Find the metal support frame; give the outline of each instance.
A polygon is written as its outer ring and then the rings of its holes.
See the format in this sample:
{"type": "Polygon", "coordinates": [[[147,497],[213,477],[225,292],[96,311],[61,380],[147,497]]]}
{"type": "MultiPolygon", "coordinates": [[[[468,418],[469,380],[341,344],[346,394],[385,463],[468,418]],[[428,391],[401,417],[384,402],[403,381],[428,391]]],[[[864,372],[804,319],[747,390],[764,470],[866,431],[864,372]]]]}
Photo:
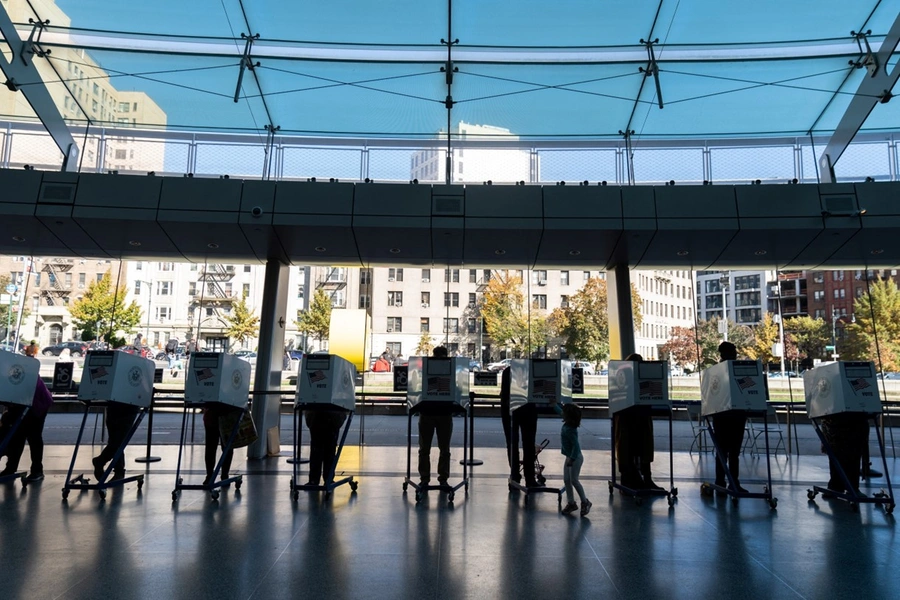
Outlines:
{"type": "Polygon", "coordinates": [[[256,67],[261,66],[259,62],[253,62],[251,55],[252,43],[259,38],[261,34],[249,35],[241,33],[241,38],[245,40],[245,46],[239,67],[239,73],[237,81],[236,88],[233,100],[235,104],[239,102],[243,79],[245,71],[249,69],[252,72],[256,67]]]}
{"type": "Polygon", "coordinates": [[[21,91],[48,133],[63,155],[62,171],[75,172],[78,166],[79,149],[71,133],[39,72],[31,60],[32,56],[45,57],[50,53],[40,48],[40,38],[44,28],[50,22],[29,20],[34,26],[28,40],[22,41],[6,9],[0,5],[0,32],[9,45],[13,55],[10,62],[0,53],[0,68],[7,78],[5,84],[8,89],[14,92],[21,91]]]}
{"type": "Polygon", "coordinates": [[[869,32],[863,33],[851,32],[860,49],[860,58],[849,63],[858,68],[866,67],[869,75],[863,79],[845,111],[819,159],[820,175],[822,183],[832,183],[836,180],[834,167],[840,158],[865,122],[877,103],[888,103],[892,98],[892,89],[900,77],[900,65],[896,65],[888,74],[887,67],[890,58],[900,42],[900,15],[899,13],[876,54],[872,54],[867,37],[869,32]]]}
{"type": "Polygon", "coordinates": [[[664,109],[664,104],[662,96],[658,64],[655,56],[655,52],[653,46],[659,42],[658,38],[651,40],[640,39],[640,43],[646,47],[648,58],[648,62],[646,67],[640,67],[638,71],[642,73],[647,77],[653,77],[655,85],[657,97],[657,102],[660,109],[664,109]]]}
{"type": "Polygon", "coordinates": [[[263,181],[271,179],[275,168],[276,161],[274,159],[274,147],[275,137],[277,133],[281,129],[280,126],[275,126],[271,124],[265,124],[266,136],[266,141],[264,153],[265,156],[262,177],[263,181]]]}
{"type": "Polygon", "coordinates": [[[445,171],[445,183],[449,186],[452,182],[453,167],[452,146],[452,107],[456,104],[452,97],[453,74],[458,72],[458,68],[454,65],[452,57],[452,47],[459,43],[459,39],[452,37],[452,0],[448,0],[447,5],[448,15],[447,24],[447,39],[441,38],[440,43],[447,47],[447,58],[444,66],[439,71],[445,73],[445,79],[447,87],[447,93],[444,103],[447,113],[447,150],[445,171]]]}

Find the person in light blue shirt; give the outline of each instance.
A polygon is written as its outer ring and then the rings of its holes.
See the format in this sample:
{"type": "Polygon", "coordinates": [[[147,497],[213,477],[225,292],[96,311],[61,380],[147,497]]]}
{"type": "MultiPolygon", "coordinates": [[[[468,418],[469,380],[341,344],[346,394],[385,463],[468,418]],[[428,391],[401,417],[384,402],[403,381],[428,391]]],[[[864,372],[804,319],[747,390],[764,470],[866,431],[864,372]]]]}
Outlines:
{"type": "Polygon", "coordinates": [[[575,501],[574,492],[577,492],[581,503],[581,516],[586,516],[589,512],[592,504],[586,496],[584,489],[579,480],[580,473],[584,460],[579,441],[578,430],[581,421],[582,411],[577,405],[570,403],[564,405],[560,408],[559,404],[554,405],[555,411],[563,416],[563,425],[561,431],[561,453],[566,457],[564,469],[564,483],[567,496],[567,504],[562,511],[566,516],[579,509],[575,501]]]}

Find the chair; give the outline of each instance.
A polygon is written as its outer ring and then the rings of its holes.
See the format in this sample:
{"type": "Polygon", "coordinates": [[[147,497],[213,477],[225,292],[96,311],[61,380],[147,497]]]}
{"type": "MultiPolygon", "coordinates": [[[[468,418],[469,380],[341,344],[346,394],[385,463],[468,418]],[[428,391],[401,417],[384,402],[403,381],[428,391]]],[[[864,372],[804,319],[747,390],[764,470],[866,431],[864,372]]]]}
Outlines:
{"type": "Polygon", "coordinates": [[[709,432],[709,427],[703,420],[701,414],[701,406],[698,404],[688,404],[686,408],[692,430],[693,439],[689,452],[691,456],[695,445],[699,452],[711,452],[713,449],[711,442],[707,437],[709,432]]]}
{"type": "MultiPolygon", "coordinates": [[[[776,457],[780,447],[786,455],[786,448],[784,440],[784,430],[779,420],[778,413],[774,406],[767,405],[768,431],[769,435],[777,435],[778,439],[773,452],[776,457]]],[[[766,430],[759,422],[754,425],[753,419],[748,419],[747,430],[749,435],[745,436],[744,449],[749,445],[751,448],[751,455],[759,456],[759,437],[765,434],[766,430]]]]}

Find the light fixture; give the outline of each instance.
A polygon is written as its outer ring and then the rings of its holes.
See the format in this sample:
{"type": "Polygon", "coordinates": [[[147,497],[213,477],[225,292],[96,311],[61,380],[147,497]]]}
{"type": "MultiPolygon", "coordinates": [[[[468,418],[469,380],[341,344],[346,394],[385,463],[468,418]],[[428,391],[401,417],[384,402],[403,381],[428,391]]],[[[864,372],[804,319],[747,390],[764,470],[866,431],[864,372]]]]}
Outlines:
{"type": "Polygon", "coordinates": [[[390,248],[389,251],[390,253],[394,254],[398,254],[402,251],[398,248],[390,248]]]}
{"type": "Polygon", "coordinates": [[[20,236],[12,236],[13,241],[18,242],[24,242],[25,240],[25,238],[20,236]]]}
{"type": "Polygon", "coordinates": [[[215,249],[219,248],[219,245],[215,243],[210,243],[206,246],[210,249],[215,249]]]}
{"type": "Polygon", "coordinates": [[[505,254],[506,252],[506,251],[502,249],[498,249],[494,251],[495,255],[501,256],[505,254]]]}
{"type": "Polygon", "coordinates": [[[137,247],[141,246],[141,242],[132,240],[133,241],[129,241],[129,245],[136,247],[137,247]]]}
{"type": "Polygon", "coordinates": [[[570,250],[569,253],[570,256],[578,256],[581,254],[580,250],[570,250]]]}
{"type": "Polygon", "coordinates": [[[318,252],[325,252],[327,248],[320,246],[316,247],[315,246],[315,251],[318,252]]]}
{"type": "Polygon", "coordinates": [[[689,251],[687,250],[680,250],[676,252],[677,256],[682,257],[689,255],[689,251]]]}
{"type": "Polygon", "coordinates": [[[871,251],[871,254],[875,255],[879,255],[883,253],[885,251],[882,249],[876,249],[871,251]]]}
{"type": "Polygon", "coordinates": [[[762,256],[767,254],[767,251],[765,250],[758,250],[753,253],[757,256],[762,256]]]}

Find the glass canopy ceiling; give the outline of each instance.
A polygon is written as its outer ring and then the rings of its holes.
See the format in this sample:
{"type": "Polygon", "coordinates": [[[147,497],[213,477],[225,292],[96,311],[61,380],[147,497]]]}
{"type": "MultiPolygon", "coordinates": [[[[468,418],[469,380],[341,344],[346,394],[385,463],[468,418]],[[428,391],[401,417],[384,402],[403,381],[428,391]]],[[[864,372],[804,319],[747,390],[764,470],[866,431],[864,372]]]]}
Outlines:
{"type": "MultiPolygon", "coordinates": [[[[158,0],[150,4],[83,0],[8,0],[4,4],[24,40],[32,31],[28,19],[51,20],[41,35],[41,47],[52,51],[38,68],[65,117],[74,125],[147,127],[232,132],[263,132],[267,126],[280,127],[280,133],[329,137],[435,138],[440,133],[462,136],[461,123],[482,125],[467,135],[508,139],[620,139],[622,130],[644,139],[827,135],[835,128],[867,72],[850,64],[861,56],[851,31],[869,31],[868,42],[876,51],[898,15],[898,2],[879,0],[760,0],[740,3],[717,0],[516,0],[395,0],[385,3],[353,0],[325,3],[260,0],[158,0]],[[144,93],[159,109],[126,112],[122,93],[144,93]],[[640,71],[651,66],[644,40],[653,40],[659,82],[640,71]],[[246,35],[259,35],[249,47],[249,69],[242,69],[246,35]],[[108,103],[99,87],[110,86],[108,103]]],[[[900,129],[900,111],[896,101],[875,107],[862,131],[891,133],[900,129]]]]}

